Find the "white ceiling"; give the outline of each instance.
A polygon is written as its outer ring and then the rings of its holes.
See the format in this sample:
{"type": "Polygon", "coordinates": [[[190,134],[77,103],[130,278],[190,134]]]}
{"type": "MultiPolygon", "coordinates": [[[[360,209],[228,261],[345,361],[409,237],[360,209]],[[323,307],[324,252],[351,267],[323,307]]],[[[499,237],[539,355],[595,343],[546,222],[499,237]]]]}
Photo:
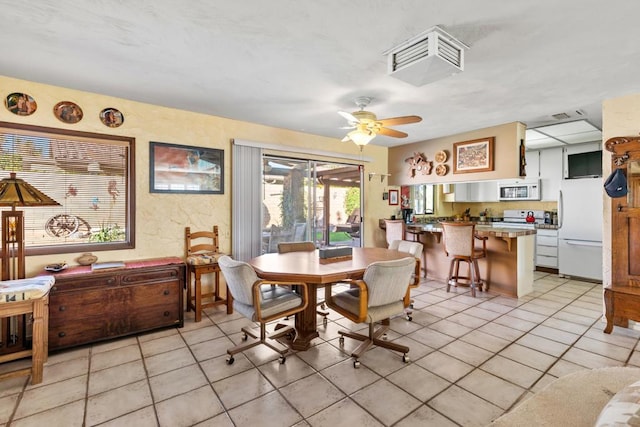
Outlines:
{"type": "MultiPolygon", "coordinates": [[[[560,122],[551,115],[567,112],[569,120],[586,119],[601,128],[601,104],[604,99],[640,92],[640,24],[640,3],[635,0],[553,0],[437,0],[307,0],[190,0],[86,1],[69,0],[0,0],[0,15],[5,26],[0,39],[0,74],[12,77],[342,139],[345,121],[336,111],[356,111],[353,99],[358,96],[375,97],[368,109],[381,118],[418,114],[424,121],[394,128],[410,134],[406,139],[377,136],[371,144],[394,146],[521,120],[530,127],[560,122]],[[418,88],[387,75],[387,59],[383,53],[437,24],[470,48],[465,55],[465,71],[418,88]]],[[[4,87],[2,97],[16,89],[4,87]]]]}

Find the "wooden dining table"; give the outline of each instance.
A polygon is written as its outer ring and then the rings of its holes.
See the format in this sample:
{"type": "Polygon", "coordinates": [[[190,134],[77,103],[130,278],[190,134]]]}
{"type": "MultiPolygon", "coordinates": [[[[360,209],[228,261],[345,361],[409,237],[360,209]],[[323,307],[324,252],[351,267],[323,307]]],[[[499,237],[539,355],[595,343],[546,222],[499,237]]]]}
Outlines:
{"type": "Polygon", "coordinates": [[[349,279],[357,279],[362,278],[367,266],[374,262],[399,259],[409,257],[408,253],[382,248],[373,248],[353,248],[351,259],[334,262],[320,262],[319,251],[309,252],[269,253],[254,258],[249,261],[260,278],[265,280],[305,282],[309,289],[308,305],[305,310],[295,315],[295,326],[297,333],[295,339],[291,342],[291,347],[296,350],[307,350],[311,345],[311,341],[319,335],[316,327],[317,321],[316,315],[317,289],[329,284],[349,279]]]}

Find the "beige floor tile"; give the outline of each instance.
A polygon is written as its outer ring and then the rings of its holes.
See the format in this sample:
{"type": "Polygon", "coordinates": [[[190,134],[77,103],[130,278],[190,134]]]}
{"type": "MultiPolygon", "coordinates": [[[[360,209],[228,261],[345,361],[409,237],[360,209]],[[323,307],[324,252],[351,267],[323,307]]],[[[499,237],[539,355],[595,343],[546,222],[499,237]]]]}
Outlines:
{"type": "Polygon", "coordinates": [[[397,370],[405,366],[406,364],[403,360],[403,354],[386,348],[375,346],[377,347],[371,347],[359,360],[361,363],[378,374],[384,377],[397,370]]]}
{"type": "Polygon", "coordinates": [[[229,338],[223,336],[217,338],[196,343],[190,346],[190,348],[197,361],[202,361],[227,354],[227,350],[235,345],[229,338]]]}
{"type": "Polygon", "coordinates": [[[143,380],[93,396],[90,396],[87,401],[86,418],[86,426],[93,426],[118,417],[152,404],[152,398],[147,381],[143,380]]]}
{"type": "Polygon", "coordinates": [[[4,424],[8,422],[10,418],[13,413],[15,406],[18,401],[19,395],[17,394],[13,394],[0,398],[0,424],[4,424]]]}
{"type": "Polygon", "coordinates": [[[473,329],[479,327],[488,322],[487,320],[472,316],[462,312],[463,313],[458,313],[448,318],[447,320],[473,329]]]}
{"type": "Polygon", "coordinates": [[[612,366],[623,366],[624,362],[619,361],[587,351],[573,347],[566,352],[562,357],[562,359],[588,368],[598,368],[612,366]]]}
{"type": "Polygon", "coordinates": [[[457,313],[457,311],[442,306],[438,303],[427,307],[422,310],[427,313],[440,318],[446,318],[451,316],[457,313]]]}
{"type": "Polygon", "coordinates": [[[352,399],[378,419],[385,425],[390,425],[400,420],[408,413],[418,408],[421,404],[421,402],[389,381],[382,379],[351,395],[352,399]]]}
{"type": "MultiPolygon", "coordinates": [[[[337,348],[328,343],[323,343],[312,347],[306,351],[297,353],[297,356],[315,369],[317,370],[321,370],[340,362],[350,357],[349,354],[345,354],[337,348]]],[[[348,340],[353,342],[352,344],[358,344],[358,342],[349,338],[345,338],[345,347],[348,340]]]]}
{"type": "Polygon", "coordinates": [[[592,326],[597,320],[591,318],[587,318],[583,316],[576,314],[571,313],[564,311],[560,311],[551,316],[554,318],[584,325],[588,326],[592,326]]]}
{"type": "Polygon", "coordinates": [[[479,368],[485,371],[525,388],[531,387],[543,374],[542,372],[498,355],[489,360],[479,368]]]}
{"type": "Polygon", "coordinates": [[[136,336],[133,336],[120,339],[112,340],[94,344],[90,347],[92,356],[100,353],[107,352],[125,347],[134,345],[138,345],[138,340],[136,336]]]}
{"type": "Polygon", "coordinates": [[[322,376],[318,374],[313,374],[290,384],[280,389],[280,392],[284,397],[302,416],[306,418],[314,414],[343,399],[346,395],[322,376]]]}
{"type": "Polygon", "coordinates": [[[481,370],[477,369],[460,380],[456,385],[480,397],[505,410],[506,410],[524,394],[526,389],[511,383],[481,370]]]}
{"type": "Polygon", "coordinates": [[[556,341],[565,344],[570,345],[574,343],[579,337],[578,335],[571,333],[548,327],[543,325],[539,325],[531,331],[531,334],[536,335],[556,341]]]}
{"type": "Polygon", "coordinates": [[[561,377],[568,374],[579,371],[587,369],[583,366],[564,360],[560,359],[548,370],[548,374],[552,375],[556,377],[561,377]]]}
{"type": "Polygon", "coordinates": [[[620,328],[616,328],[609,334],[604,333],[601,329],[591,328],[583,336],[600,341],[617,346],[624,347],[630,349],[635,348],[638,343],[638,337],[634,336],[621,335],[617,333],[620,328]]]}
{"type": "Polygon", "coordinates": [[[584,334],[589,328],[587,325],[583,325],[551,317],[544,321],[542,325],[568,332],[575,334],[580,335],[584,334]]]}
{"type": "Polygon", "coordinates": [[[542,337],[538,336],[539,335],[526,334],[515,343],[525,346],[541,352],[547,354],[557,357],[561,356],[569,347],[568,345],[542,337]]]}
{"type": "Polygon", "coordinates": [[[493,353],[476,346],[460,340],[457,340],[439,349],[442,352],[465,362],[473,366],[478,366],[491,357],[493,353]]]}
{"type": "Polygon", "coordinates": [[[116,366],[136,360],[141,360],[142,356],[138,344],[130,345],[125,347],[117,348],[95,354],[91,356],[91,363],[90,368],[92,372],[116,366]]]}
{"type": "Polygon", "coordinates": [[[467,294],[468,295],[459,295],[452,298],[451,300],[460,303],[464,304],[468,306],[474,306],[480,304],[484,301],[482,298],[474,298],[467,294]]]}
{"type": "Polygon", "coordinates": [[[225,407],[229,409],[240,405],[265,394],[275,389],[262,374],[255,368],[213,383],[213,388],[225,407]]]}
{"type": "Polygon", "coordinates": [[[194,427],[235,427],[227,412],[218,415],[214,417],[194,425],[194,427]]]}
{"type": "Polygon", "coordinates": [[[530,390],[531,392],[536,393],[537,393],[542,390],[558,378],[554,376],[549,374],[546,374],[538,380],[530,390]]]}
{"type": "Polygon", "coordinates": [[[170,351],[177,350],[175,349],[186,347],[186,344],[181,335],[177,334],[173,334],[168,336],[146,341],[139,343],[144,357],[147,357],[170,351]]]}
{"type": "Polygon", "coordinates": [[[172,336],[176,336],[180,334],[177,328],[168,328],[145,333],[143,333],[137,336],[139,343],[142,343],[172,336]]]}
{"type": "Polygon", "coordinates": [[[200,363],[200,366],[211,383],[221,380],[253,368],[255,366],[242,354],[238,354],[234,356],[234,362],[231,366],[226,363],[227,355],[222,356],[204,361],[200,363]]]}
{"type": "Polygon", "coordinates": [[[308,420],[310,425],[315,426],[350,427],[356,426],[361,427],[379,427],[383,425],[370,414],[363,409],[351,399],[344,399],[339,402],[312,416],[308,420]]]}
{"type": "Polygon", "coordinates": [[[445,417],[433,409],[425,405],[423,405],[411,413],[406,417],[402,419],[399,423],[395,424],[395,427],[422,427],[426,426],[433,427],[454,427],[459,425],[445,417]]]}
{"type": "Polygon", "coordinates": [[[545,321],[548,317],[548,316],[530,311],[522,309],[523,304],[519,306],[519,308],[513,310],[508,314],[512,317],[528,321],[539,323],[545,321]]]}
{"type": "Polygon", "coordinates": [[[493,321],[494,323],[513,328],[521,331],[526,332],[532,329],[538,325],[538,323],[520,319],[509,315],[505,315],[498,318],[493,321]]]}
{"type": "Polygon", "coordinates": [[[107,422],[100,425],[100,427],[120,427],[124,426],[147,427],[159,426],[154,408],[152,406],[148,406],[107,422]]]}
{"type": "Polygon", "coordinates": [[[491,421],[503,413],[502,409],[468,392],[461,388],[454,385],[428,402],[428,405],[440,413],[459,424],[466,427],[485,426],[491,421]],[[464,405],[459,403],[464,401],[464,405]]]}
{"type": "Polygon", "coordinates": [[[445,319],[430,325],[429,328],[444,334],[457,338],[470,332],[472,328],[445,319]]]}
{"type": "Polygon", "coordinates": [[[405,391],[411,394],[421,402],[425,402],[451,385],[451,383],[417,365],[412,363],[388,376],[387,379],[405,391]]]}
{"type": "Polygon", "coordinates": [[[502,356],[512,360],[544,372],[557,360],[555,357],[549,355],[527,347],[514,343],[499,353],[502,356]]]}
{"type": "Polygon", "coordinates": [[[43,381],[40,383],[33,386],[30,381],[28,382],[27,389],[39,387],[54,383],[78,376],[87,376],[89,369],[89,357],[81,357],[50,365],[44,366],[43,377],[43,381]]]}
{"type": "Polygon", "coordinates": [[[87,376],[84,375],[33,389],[24,392],[14,418],[18,419],[76,401],[86,397],[86,390],[87,376]]]}
{"type": "Polygon", "coordinates": [[[183,330],[179,331],[187,344],[187,345],[191,346],[198,343],[222,337],[224,336],[223,332],[216,326],[210,323],[210,326],[197,328],[195,329],[183,330]]]}
{"type": "Polygon", "coordinates": [[[560,309],[556,307],[550,307],[544,304],[543,300],[534,300],[520,306],[519,309],[537,314],[546,316],[550,316],[557,312],[560,309]]]}
{"type": "Polygon", "coordinates": [[[586,337],[583,337],[574,343],[574,347],[601,355],[613,359],[623,362],[626,362],[632,351],[632,349],[606,343],[601,341],[586,337]]]}
{"type": "Polygon", "coordinates": [[[502,315],[502,313],[496,312],[491,310],[487,310],[476,306],[477,307],[472,307],[464,311],[466,314],[480,318],[489,321],[493,320],[502,315]]]}
{"type": "Polygon", "coordinates": [[[138,381],[147,379],[147,375],[142,360],[136,360],[131,362],[94,372],[89,375],[89,380],[88,395],[91,396],[138,381]]]}
{"type": "Polygon", "coordinates": [[[495,353],[501,350],[505,347],[510,344],[510,341],[488,334],[478,330],[475,330],[467,334],[459,339],[465,342],[495,353]]]}
{"type": "Polygon", "coordinates": [[[379,375],[365,366],[355,369],[353,367],[352,361],[349,359],[329,367],[321,371],[322,376],[323,375],[345,393],[349,395],[378,380],[381,378],[379,375]]]}
{"type": "Polygon", "coordinates": [[[156,409],[161,426],[182,427],[192,426],[193,425],[209,419],[223,412],[224,408],[209,385],[184,393],[156,404],[156,409]]]}
{"type": "Polygon", "coordinates": [[[316,370],[312,368],[300,358],[295,355],[287,356],[286,362],[283,364],[277,360],[263,365],[259,367],[260,372],[276,387],[279,388],[305,377],[306,377],[316,372],[316,370]]]}
{"type": "Polygon", "coordinates": [[[524,332],[501,325],[494,322],[490,322],[477,329],[481,331],[497,337],[511,341],[514,341],[521,337],[524,333],[524,332]]]}
{"type": "MultiPolygon", "coordinates": [[[[15,420],[11,424],[11,426],[18,427],[34,427],[51,426],[80,427],[84,425],[84,415],[85,405],[84,400],[80,400],[60,406],[57,406],[49,410],[27,417],[15,420]]],[[[0,401],[0,408],[2,407],[0,401]]]]}
{"type": "MultiPolygon", "coordinates": [[[[49,366],[58,363],[74,359],[76,358],[89,357],[93,350],[92,346],[89,345],[81,347],[50,352],[45,366],[49,366]]],[[[133,339],[135,340],[135,336],[133,339]]],[[[117,342],[118,340],[114,340],[117,342]]]]}
{"type": "Polygon", "coordinates": [[[30,376],[20,376],[18,377],[8,378],[0,381],[0,398],[10,396],[22,392],[27,382],[31,382],[30,376]]]}
{"type": "Polygon", "coordinates": [[[408,337],[414,340],[432,348],[437,349],[444,346],[453,341],[455,338],[445,334],[436,331],[426,327],[408,335],[408,337]]]}
{"type": "Polygon", "coordinates": [[[196,361],[187,347],[183,347],[178,349],[171,351],[144,358],[149,377],[153,376],[196,363],[196,361]]]}
{"type": "Polygon", "coordinates": [[[185,367],[152,377],[149,382],[154,400],[154,402],[159,402],[175,396],[201,387],[209,383],[198,365],[191,365],[185,367]]]}
{"type": "Polygon", "coordinates": [[[468,373],[473,370],[473,366],[438,351],[431,353],[423,358],[413,362],[450,382],[455,382],[468,373]]]}
{"type": "Polygon", "coordinates": [[[290,426],[301,420],[301,416],[291,407],[279,393],[274,391],[242,405],[229,411],[230,418],[233,420],[234,425],[238,427],[267,426],[290,426]]]}

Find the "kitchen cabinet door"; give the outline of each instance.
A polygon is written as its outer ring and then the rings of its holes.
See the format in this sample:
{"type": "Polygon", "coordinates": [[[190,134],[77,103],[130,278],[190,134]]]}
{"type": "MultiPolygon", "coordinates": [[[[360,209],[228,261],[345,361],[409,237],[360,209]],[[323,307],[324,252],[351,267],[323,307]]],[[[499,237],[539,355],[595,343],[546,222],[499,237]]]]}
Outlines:
{"type": "Polygon", "coordinates": [[[558,197],[562,178],[563,164],[562,160],[563,156],[561,146],[552,148],[540,150],[540,157],[539,168],[541,184],[541,200],[546,201],[558,201],[558,197]]]}
{"type": "Polygon", "coordinates": [[[540,178],[540,150],[533,150],[529,151],[526,151],[525,157],[526,161],[526,178],[536,179],[540,178]]]}

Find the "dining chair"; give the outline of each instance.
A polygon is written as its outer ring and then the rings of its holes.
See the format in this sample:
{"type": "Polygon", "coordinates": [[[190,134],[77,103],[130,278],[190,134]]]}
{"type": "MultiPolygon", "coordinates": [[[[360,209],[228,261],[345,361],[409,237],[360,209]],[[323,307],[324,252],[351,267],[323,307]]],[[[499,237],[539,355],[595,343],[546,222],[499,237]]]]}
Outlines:
{"type": "Polygon", "coordinates": [[[227,364],[234,364],[234,355],[258,345],[263,344],[280,354],[280,363],[285,364],[286,356],[290,348],[276,340],[286,335],[291,341],[295,336],[295,328],[289,324],[270,333],[266,333],[266,324],[277,319],[303,311],[308,305],[308,288],[306,283],[300,282],[270,281],[262,280],[258,278],[254,269],[248,263],[234,260],[226,254],[218,260],[229,291],[233,296],[233,305],[236,310],[251,321],[259,323],[259,329],[244,327],[240,328],[243,333],[242,340],[247,341],[249,336],[255,339],[235,346],[227,350],[228,355],[227,364]],[[292,290],[292,285],[298,288],[297,292],[292,290]]]}
{"type": "Polygon", "coordinates": [[[393,220],[385,219],[385,230],[387,245],[391,244],[392,241],[397,240],[405,240],[405,224],[403,220],[393,220]]]}
{"type": "Polygon", "coordinates": [[[476,297],[476,288],[483,290],[483,281],[480,276],[478,260],[487,256],[486,243],[488,237],[480,237],[475,234],[475,223],[467,222],[441,222],[443,229],[443,245],[446,255],[451,258],[446,291],[449,292],[452,284],[456,288],[459,283],[466,284],[470,287],[472,297],[476,297]],[[467,263],[468,267],[468,272],[466,276],[461,275],[459,270],[461,261],[467,263]],[[481,248],[476,248],[475,244],[475,240],[479,240],[483,243],[481,248]]]}
{"type": "MultiPolygon", "coordinates": [[[[313,252],[316,248],[314,243],[310,241],[298,241],[296,242],[282,242],[278,243],[278,253],[301,252],[313,252]]],[[[328,318],[329,312],[323,311],[326,307],[325,306],[325,302],[321,300],[317,305],[322,309],[315,312],[322,317],[322,322],[324,327],[326,327],[328,323],[328,318]]]]}
{"type": "Polygon", "coordinates": [[[421,256],[423,252],[423,246],[421,243],[413,241],[397,240],[393,240],[389,245],[389,249],[408,253],[416,258],[416,262],[415,271],[411,278],[405,304],[406,307],[405,312],[407,320],[412,321],[412,316],[411,316],[413,308],[414,300],[410,298],[410,290],[419,287],[420,282],[421,260],[421,256]]]}
{"type": "Polygon", "coordinates": [[[406,295],[411,277],[415,272],[416,258],[412,256],[395,260],[374,262],[367,267],[362,279],[345,281],[352,286],[348,289],[333,295],[331,285],[325,287],[325,301],[329,307],[353,322],[358,323],[368,323],[369,328],[368,335],[343,330],[337,331],[340,335],[339,342],[343,345],[345,336],[363,342],[351,353],[354,369],[361,365],[359,359],[371,345],[375,345],[403,353],[402,361],[409,363],[409,347],[396,343],[386,341],[384,333],[388,330],[391,316],[404,313],[406,295]],[[381,326],[376,331],[374,327],[375,322],[382,322],[381,326]]]}
{"type": "Polygon", "coordinates": [[[187,279],[186,284],[187,291],[186,302],[186,311],[193,309],[195,316],[195,322],[201,322],[202,309],[220,305],[226,305],[227,314],[233,314],[233,306],[228,295],[221,295],[220,269],[217,261],[221,254],[219,252],[218,226],[214,226],[211,230],[205,230],[192,232],[190,227],[185,227],[185,259],[187,267],[186,272],[187,279]],[[202,293],[202,276],[206,274],[213,274],[212,292],[202,293]]]}

